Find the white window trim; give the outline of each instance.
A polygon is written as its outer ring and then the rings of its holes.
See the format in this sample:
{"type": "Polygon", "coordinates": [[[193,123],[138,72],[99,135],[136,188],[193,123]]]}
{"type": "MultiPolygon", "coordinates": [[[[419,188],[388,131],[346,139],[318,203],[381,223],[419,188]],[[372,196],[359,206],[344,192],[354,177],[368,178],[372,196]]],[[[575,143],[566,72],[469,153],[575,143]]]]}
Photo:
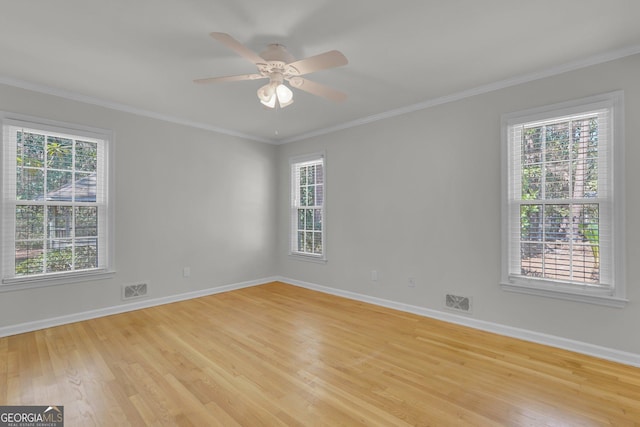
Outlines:
{"type": "Polygon", "coordinates": [[[289,213],[289,219],[290,223],[289,228],[288,253],[289,258],[300,261],[326,264],[327,262],[326,215],[327,211],[326,207],[327,203],[327,162],[325,152],[318,152],[292,157],[289,160],[289,171],[288,171],[290,183],[289,213]],[[294,240],[294,235],[297,239],[297,213],[294,208],[295,204],[293,198],[296,191],[296,183],[292,176],[292,169],[294,164],[317,160],[321,158],[323,161],[323,173],[324,175],[322,217],[322,245],[323,253],[319,255],[297,252],[292,250],[292,243],[294,240]]]}
{"type": "MultiPolygon", "coordinates": [[[[105,267],[93,270],[66,272],[59,272],[33,276],[9,278],[3,280],[0,284],[0,292],[15,291],[50,286],[87,281],[108,279],[115,275],[115,208],[114,204],[115,196],[115,175],[114,171],[115,147],[115,136],[113,131],[14,113],[0,111],[0,141],[4,136],[4,125],[21,125],[28,128],[33,128],[56,133],[63,133],[104,140],[105,161],[104,165],[107,175],[105,185],[106,210],[107,214],[105,238],[106,238],[106,260],[105,267]]],[[[3,192],[4,186],[4,173],[0,173],[0,219],[4,220],[6,208],[3,192]]],[[[0,146],[0,164],[4,164],[4,141],[0,146]]],[[[0,244],[0,267],[4,259],[4,247],[0,244]]],[[[0,227],[0,241],[5,242],[4,227],[0,227]]],[[[4,276],[3,272],[0,277],[4,276]]]]}
{"type": "Polygon", "coordinates": [[[625,246],[625,187],[624,154],[625,145],[624,128],[624,98],[622,90],[580,99],[502,115],[501,124],[501,158],[502,172],[501,185],[502,243],[501,288],[506,291],[621,308],[626,305],[625,264],[626,253],[625,246]],[[508,130],[510,125],[515,123],[549,119],[603,108],[611,108],[612,112],[609,160],[613,169],[613,174],[609,189],[612,193],[613,202],[612,235],[612,267],[613,291],[606,291],[573,285],[565,285],[560,282],[509,277],[509,234],[510,222],[508,204],[508,179],[509,143],[508,130]]]}

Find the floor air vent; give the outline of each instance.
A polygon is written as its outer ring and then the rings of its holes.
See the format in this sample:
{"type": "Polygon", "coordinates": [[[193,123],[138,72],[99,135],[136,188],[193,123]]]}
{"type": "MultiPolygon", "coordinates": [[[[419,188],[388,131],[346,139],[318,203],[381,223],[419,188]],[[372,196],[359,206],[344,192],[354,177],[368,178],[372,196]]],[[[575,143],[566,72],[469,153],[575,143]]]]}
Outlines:
{"type": "Polygon", "coordinates": [[[140,283],[136,284],[127,285],[123,286],[122,297],[123,301],[124,300],[139,298],[147,295],[147,283],[140,283]]]}
{"type": "Polygon", "coordinates": [[[470,297],[459,296],[450,294],[446,294],[445,306],[450,309],[462,312],[470,313],[472,308],[472,301],[470,297]]]}

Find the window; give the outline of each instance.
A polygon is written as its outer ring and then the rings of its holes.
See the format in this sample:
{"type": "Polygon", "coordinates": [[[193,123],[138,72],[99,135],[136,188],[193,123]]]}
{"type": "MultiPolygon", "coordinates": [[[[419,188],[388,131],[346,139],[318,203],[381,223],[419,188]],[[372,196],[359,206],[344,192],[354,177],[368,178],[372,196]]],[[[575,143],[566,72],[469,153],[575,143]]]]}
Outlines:
{"type": "Polygon", "coordinates": [[[324,155],[314,155],[301,158],[291,159],[291,180],[292,184],[291,197],[291,239],[290,254],[308,257],[308,259],[326,260],[324,212],[325,178],[324,155]]]}
{"type": "Polygon", "coordinates": [[[111,216],[109,200],[108,159],[111,142],[109,133],[24,117],[16,118],[4,116],[2,122],[2,253],[2,280],[0,290],[13,289],[104,277],[111,269],[112,257],[110,253],[111,216]]]}
{"type": "Polygon", "coordinates": [[[624,275],[622,150],[624,146],[622,121],[623,111],[622,93],[618,92],[558,105],[503,116],[504,171],[503,212],[507,219],[503,223],[503,270],[502,287],[507,290],[617,306],[624,306],[624,275]]]}

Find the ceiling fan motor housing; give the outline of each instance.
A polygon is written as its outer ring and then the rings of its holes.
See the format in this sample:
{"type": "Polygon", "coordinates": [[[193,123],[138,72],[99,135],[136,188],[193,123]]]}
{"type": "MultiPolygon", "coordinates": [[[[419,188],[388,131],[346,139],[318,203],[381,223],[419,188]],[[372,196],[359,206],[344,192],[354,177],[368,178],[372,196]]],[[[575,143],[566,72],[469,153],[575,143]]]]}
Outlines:
{"type": "Polygon", "coordinates": [[[259,53],[262,58],[269,62],[281,62],[284,64],[286,64],[294,61],[295,59],[286,49],[284,45],[278,44],[269,44],[267,48],[263,52],[259,53]]]}
{"type": "Polygon", "coordinates": [[[271,44],[259,55],[267,62],[256,64],[260,73],[266,77],[274,78],[274,73],[280,73],[286,79],[300,74],[296,68],[288,64],[292,63],[295,60],[291,54],[286,50],[285,46],[278,44],[271,44]]]}

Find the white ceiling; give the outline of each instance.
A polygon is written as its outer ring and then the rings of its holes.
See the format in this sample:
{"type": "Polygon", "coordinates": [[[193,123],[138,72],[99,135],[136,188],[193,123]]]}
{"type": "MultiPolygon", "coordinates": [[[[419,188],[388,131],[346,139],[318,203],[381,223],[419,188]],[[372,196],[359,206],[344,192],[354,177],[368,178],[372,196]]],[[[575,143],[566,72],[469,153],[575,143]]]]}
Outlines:
{"type": "Polygon", "coordinates": [[[259,0],[0,0],[0,82],[35,88],[93,102],[266,141],[287,141],[410,109],[437,100],[529,75],[640,52],[640,0],[621,0],[259,0]],[[294,104],[282,110],[267,110],[257,100],[256,91],[265,81],[245,81],[202,86],[192,83],[193,79],[255,72],[253,65],[208,36],[211,31],[226,32],[258,53],[270,43],[284,44],[297,60],[337,48],[349,59],[349,65],[304,76],[349,94],[346,102],[339,104],[294,89],[294,104]]]}

